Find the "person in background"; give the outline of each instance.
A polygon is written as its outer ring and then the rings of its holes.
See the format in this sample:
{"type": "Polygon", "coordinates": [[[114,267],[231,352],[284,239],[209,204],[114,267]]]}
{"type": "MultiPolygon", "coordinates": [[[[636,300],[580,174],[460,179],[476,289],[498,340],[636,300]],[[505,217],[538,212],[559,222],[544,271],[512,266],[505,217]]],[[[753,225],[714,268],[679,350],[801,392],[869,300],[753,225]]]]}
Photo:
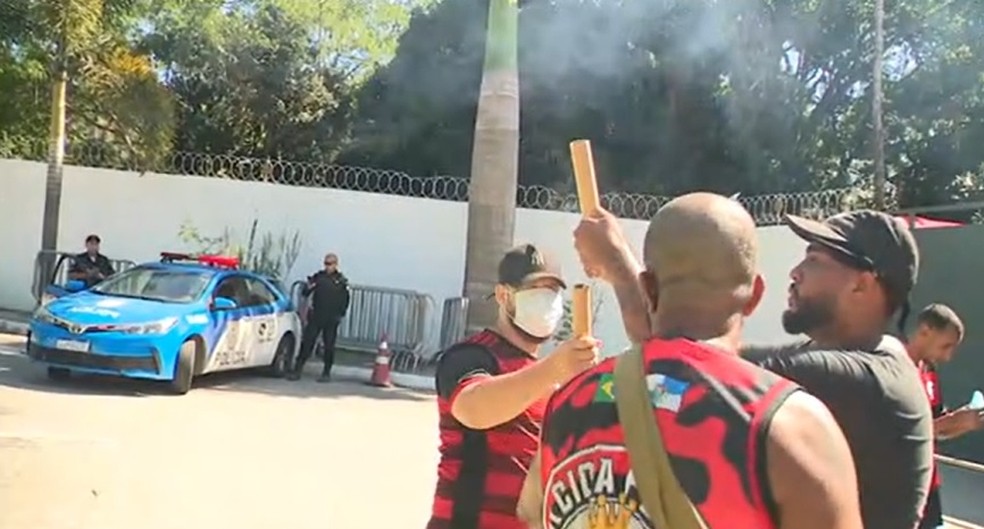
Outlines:
{"type": "MultiPolygon", "coordinates": [[[[937,374],[937,367],[951,360],[964,335],[964,325],[954,310],[944,304],[930,304],[918,314],[916,329],[910,334],[907,344],[908,353],[919,368],[925,390],[930,402],[934,419],[934,433],[937,441],[952,439],[984,427],[984,411],[972,409],[966,406],[953,411],[947,410],[943,402],[942,390],[937,374]]],[[[919,529],[935,529],[944,525],[940,491],[942,483],[938,471],[938,465],[934,464],[929,494],[919,529]]]]}
{"type": "Polygon", "coordinates": [[[529,243],[510,250],[500,261],[494,295],[499,308],[495,327],[480,332],[445,350],[439,357],[435,381],[438,395],[440,458],[432,514],[426,529],[519,529],[525,527],[516,516],[516,507],[524,477],[537,448],[544,404],[554,387],[594,364],[598,354],[596,341],[589,338],[573,339],[562,343],[546,358],[537,356],[541,346],[553,337],[564,314],[561,290],[566,287],[559,267],[553,259],[529,243]]]}
{"type": "MultiPolygon", "coordinates": [[[[862,529],[854,468],[845,438],[826,407],[793,383],[742,360],[738,354],[744,320],[757,308],[765,287],[758,270],[758,243],[753,219],[741,205],[720,195],[696,192],[672,200],[657,212],[646,233],[644,252],[646,268],[636,275],[643,289],[652,327],[641,349],[653,408],[652,419],[657,422],[676,477],[709,529],[862,529]]],[[[534,461],[522,493],[518,513],[532,528],[605,527],[660,529],[641,506],[615,398],[618,391],[613,357],[576,377],[556,391],[548,403],[539,457],[534,461]]],[[[619,256],[632,254],[615,218],[605,212],[582,221],[574,237],[583,266],[608,283],[629,268],[619,256]]]]}
{"type": "Polygon", "coordinates": [[[298,358],[288,376],[288,380],[300,380],[304,365],[311,355],[318,335],[321,335],[324,348],[324,366],[318,382],[329,382],[334,359],[338,328],[349,307],[351,298],[348,280],[339,270],[339,260],[337,254],[329,253],[324,258],[323,264],[324,269],[307,278],[307,283],[302,292],[302,296],[311,296],[311,303],[307,321],[304,329],[298,358]]]}
{"type": "Polygon", "coordinates": [[[97,235],[91,234],[85,238],[85,251],[74,256],[68,275],[69,279],[83,281],[88,289],[115,273],[109,258],[100,253],[101,238],[97,235]]]}

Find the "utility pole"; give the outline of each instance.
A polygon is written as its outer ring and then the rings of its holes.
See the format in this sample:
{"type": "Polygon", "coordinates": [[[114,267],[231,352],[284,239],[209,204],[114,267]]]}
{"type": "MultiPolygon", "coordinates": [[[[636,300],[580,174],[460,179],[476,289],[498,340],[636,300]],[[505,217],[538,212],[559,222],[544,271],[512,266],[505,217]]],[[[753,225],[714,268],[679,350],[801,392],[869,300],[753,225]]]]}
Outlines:
{"type": "Polygon", "coordinates": [[[885,145],[883,125],[883,68],[884,46],[884,23],[885,9],[884,0],[875,0],[874,26],[875,30],[875,51],[873,61],[873,90],[872,111],[874,142],[874,194],[875,210],[884,211],[886,199],[885,194],[886,188],[885,145]]]}

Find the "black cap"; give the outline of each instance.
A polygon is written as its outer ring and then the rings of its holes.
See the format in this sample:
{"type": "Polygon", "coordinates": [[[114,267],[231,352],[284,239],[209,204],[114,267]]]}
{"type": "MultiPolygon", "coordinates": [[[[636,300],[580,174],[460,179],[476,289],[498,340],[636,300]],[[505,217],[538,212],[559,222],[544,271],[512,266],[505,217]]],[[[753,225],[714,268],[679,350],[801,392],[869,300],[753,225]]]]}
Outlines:
{"type": "Polygon", "coordinates": [[[99,236],[95,234],[89,234],[85,239],[85,243],[93,242],[97,243],[101,243],[101,240],[99,236]]]}
{"type": "Polygon", "coordinates": [[[561,268],[558,263],[552,256],[541,251],[531,244],[523,244],[508,251],[503,257],[498,266],[498,283],[518,288],[524,287],[537,280],[547,278],[557,280],[562,287],[566,289],[566,284],[562,277],[561,268]]]}
{"type": "Polygon", "coordinates": [[[871,210],[860,210],[836,215],[821,222],[790,215],[785,217],[785,222],[796,235],[808,242],[819,246],[833,253],[843,261],[863,269],[867,269],[877,274],[891,301],[897,304],[904,304],[917,280],[919,264],[919,250],[913,235],[904,221],[887,214],[871,210]]]}

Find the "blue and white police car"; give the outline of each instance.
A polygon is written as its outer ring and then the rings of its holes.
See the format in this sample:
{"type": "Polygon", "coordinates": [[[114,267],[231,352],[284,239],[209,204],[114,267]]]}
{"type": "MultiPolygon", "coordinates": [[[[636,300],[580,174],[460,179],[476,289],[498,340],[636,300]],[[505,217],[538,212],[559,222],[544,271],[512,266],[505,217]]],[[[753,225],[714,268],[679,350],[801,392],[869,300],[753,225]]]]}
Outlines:
{"type": "Polygon", "coordinates": [[[162,253],[160,261],[138,265],[112,276],[88,289],[80,281],[68,281],[67,290],[76,292],[51,299],[37,309],[31,318],[27,354],[34,360],[47,365],[49,377],[56,380],[66,378],[73,372],[112,374],[126,377],[169,381],[174,393],[183,394],[190,390],[194,377],[205,373],[266,366],[273,375],[281,375],[299,343],[301,323],[290,298],[279,285],[264,276],[239,269],[237,259],[228,257],[162,253]]]}

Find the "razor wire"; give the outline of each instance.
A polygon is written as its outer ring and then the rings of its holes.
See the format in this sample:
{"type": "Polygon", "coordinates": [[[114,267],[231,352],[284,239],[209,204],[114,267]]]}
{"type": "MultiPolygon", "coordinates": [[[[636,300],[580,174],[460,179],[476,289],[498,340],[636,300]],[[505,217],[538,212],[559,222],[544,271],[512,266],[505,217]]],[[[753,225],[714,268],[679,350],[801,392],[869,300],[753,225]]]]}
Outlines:
{"type": "MultiPolygon", "coordinates": [[[[151,159],[141,159],[121,156],[117,150],[104,145],[88,143],[75,143],[67,146],[65,161],[68,165],[187,176],[206,177],[304,187],[323,188],[462,202],[469,200],[469,182],[467,178],[443,175],[413,176],[401,171],[312,162],[257,158],[233,155],[178,151],[151,159]]],[[[784,215],[789,214],[820,218],[863,206],[867,192],[861,187],[845,187],[818,191],[741,196],[736,199],[750,212],[760,226],[780,223],[784,215]]],[[[604,193],[601,198],[602,206],[620,218],[648,220],[673,197],[622,192],[604,193]]],[[[517,187],[516,205],[521,208],[567,212],[579,212],[577,194],[537,185],[526,186],[517,187]]],[[[44,161],[44,149],[35,147],[37,143],[16,142],[17,149],[0,150],[0,157],[44,161]]]]}

